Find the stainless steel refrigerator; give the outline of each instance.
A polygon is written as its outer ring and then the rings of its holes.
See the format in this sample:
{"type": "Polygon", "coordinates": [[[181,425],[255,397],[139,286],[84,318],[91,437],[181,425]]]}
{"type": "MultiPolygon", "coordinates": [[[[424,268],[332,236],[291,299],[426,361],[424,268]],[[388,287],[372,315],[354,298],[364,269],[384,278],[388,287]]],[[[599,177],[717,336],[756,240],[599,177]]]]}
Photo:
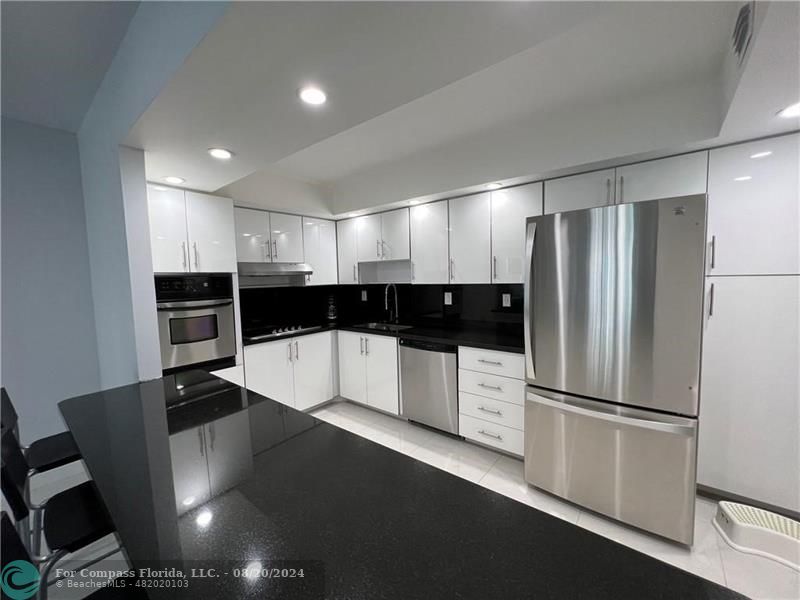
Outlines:
{"type": "Polygon", "coordinates": [[[527,221],[527,260],[525,290],[526,397],[525,410],[525,479],[531,484],[590,509],[690,546],[694,531],[698,397],[703,298],[706,196],[688,196],[531,217],[527,221]]]}

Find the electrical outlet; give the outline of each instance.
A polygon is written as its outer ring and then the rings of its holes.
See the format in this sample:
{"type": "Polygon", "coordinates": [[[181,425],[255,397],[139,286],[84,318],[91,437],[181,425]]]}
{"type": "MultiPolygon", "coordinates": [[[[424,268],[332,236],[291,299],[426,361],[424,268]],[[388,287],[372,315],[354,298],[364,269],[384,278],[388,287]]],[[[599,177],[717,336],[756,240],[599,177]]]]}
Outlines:
{"type": "Polygon", "coordinates": [[[511,305],[511,294],[509,293],[503,293],[502,296],[502,307],[510,307],[511,305]]]}
{"type": "Polygon", "coordinates": [[[444,292],[444,305],[452,305],[452,292],[444,292]]]}
{"type": "Polygon", "coordinates": [[[367,300],[367,290],[363,289],[365,290],[361,290],[361,300],[362,302],[366,302],[367,300]]]}

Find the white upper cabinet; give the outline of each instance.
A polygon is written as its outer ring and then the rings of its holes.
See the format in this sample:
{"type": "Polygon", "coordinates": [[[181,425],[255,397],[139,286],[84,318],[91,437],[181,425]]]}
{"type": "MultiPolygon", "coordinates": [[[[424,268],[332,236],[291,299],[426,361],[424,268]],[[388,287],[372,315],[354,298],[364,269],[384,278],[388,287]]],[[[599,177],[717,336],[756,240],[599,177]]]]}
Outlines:
{"type": "Polygon", "coordinates": [[[489,192],[448,200],[449,209],[450,283],[491,283],[491,264],[490,229],[491,209],[489,192]]]}
{"type": "Polygon", "coordinates": [[[710,152],[709,166],[708,235],[709,246],[707,269],[708,275],[761,274],[800,274],[800,171],[800,135],[793,134],[717,149],[710,152]]]}
{"type": "Polygon", "coordinates": [[[189,268],[187,243],[185,195],[183,190],[168,188],[159,189],[155,186],[147,185],[149,220],[153,266],[154,272],[170,273],[179,272],[187,272],[189,268]]]}
{"type": "Polygon", "coordinates": [[[359,262],[367,262],[381,260],[381,214],[374,214],[355,218],[357,231],[357,257],[359,262]]]}
{"type": "Polygon", "coordinates": [[[358,261],[357,238],[357,219],[349,219],[336,222],[337,236],[338,270],[338,279],[340,284],[358,284],[358,261]]]}
{"type": "Polygon", "coordinates": [[[616,189],[617,203],[626,203],[706,193],[707,183],[708,151],[693,153],[620,167],[616,169],[617,184],[616,189]]]}
{"type": "Polygon", "coordinates": [[[549,180],[544,183],[544,213],[549,214],[591,208],[613,204],[615,200],[615,169],[609,169],[549,180]]]}
{"type": "Polygon", "coordinates": [[[191,248],[192,271],[201,272],[237,272],[236,259],[234,215],[232,199],[191,192],[186,192],[186,206],[188,238],[191,248]]]}
{"type": "Polygon", "coordinates": [[[410,256],[409,227],[409,208],[404,208],[381,214],[381,258],[384,260],[408,260],[410,256]]]}
{"type": "Polygon", "coordinates": [[[535,183],[491,192],[491,234],[492,256],[492,283],[522,283],[524,275],[526,228],[526,217],[542,215],[542,207],[543,183],[535,183]]]}
{"type": "Polygon", "coordinates": [[[300,263],[304,262],[302,220],[300,216],[277,213],[269,213],[272,248],[272,262],[281,263],[300,263]]]}
{"type": "Polygon", "coordinates": [[[337,283],[336,232],[336,226],[334,222],[327,220],[315,218],[303,217],[303,238],[305,262],[309,263],[314,271],[307,278],[307,285],[324,285],[337,283]]]}
{"type": "Polygon", "coordinates": [[[448,277],[449,267],[448,230],[448,201],[440,201],[412,207],[410,211],[411,267],[412,283],[429,284],[444,284],[449,283],[448,277]]]}
{"type": "Polygon", "coordinates": [[[237,261],[242,262],[271,262],[271,245],[269,223],[269,214],[264,211],[235,207],[234,211],[235,223],[237,261]]]}

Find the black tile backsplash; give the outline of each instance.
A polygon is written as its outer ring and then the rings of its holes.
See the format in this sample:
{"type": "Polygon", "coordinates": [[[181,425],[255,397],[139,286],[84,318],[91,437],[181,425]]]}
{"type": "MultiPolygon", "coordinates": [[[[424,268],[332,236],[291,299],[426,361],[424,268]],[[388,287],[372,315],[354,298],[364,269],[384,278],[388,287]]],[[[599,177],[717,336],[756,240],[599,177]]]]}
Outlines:
{"type": "MultiPolygon", "coordinates": [[[[243,330],[275,325],[318,324],[327,322],[329,296],[333,297],[337,308],[339,323],[354,323],[387,320],[389,316],[385,308],[385,284],[345,285],[251,289],[241,289],[240,294],[243,330]],[[365,290],[366,302],[361,298],[365,290]]],[[[523,284],[423,285],[397,284],[399,311],[399,321],[407,324],[457,327],[466,323],[491,325],[504,324],[521,324],[523,319],[523,284]],[[502,294],[511,294],[511,307],[502,307],[502,294]],[[452,305],[444,305],[444,292],[452,293],[452,305]]],[[[390,288],[389,295],[390,308],[394,306],[394,295],[390,288]]]]}

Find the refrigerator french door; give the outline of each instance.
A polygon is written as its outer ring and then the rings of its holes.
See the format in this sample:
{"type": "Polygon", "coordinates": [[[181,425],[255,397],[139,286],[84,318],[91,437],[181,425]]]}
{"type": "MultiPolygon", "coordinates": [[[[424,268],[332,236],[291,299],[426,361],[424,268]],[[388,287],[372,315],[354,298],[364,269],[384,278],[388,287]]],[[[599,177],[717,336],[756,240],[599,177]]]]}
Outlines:
{"type": "Polygon", "coordinates": [[[706,196],[688,196],[532,217],[527,220],[527,257],[524,322],[526,351],[525,476],[529,483],[598,512],[686,544],[692,544],[695,495],[698,397],[705,246],[706,196]]]}

